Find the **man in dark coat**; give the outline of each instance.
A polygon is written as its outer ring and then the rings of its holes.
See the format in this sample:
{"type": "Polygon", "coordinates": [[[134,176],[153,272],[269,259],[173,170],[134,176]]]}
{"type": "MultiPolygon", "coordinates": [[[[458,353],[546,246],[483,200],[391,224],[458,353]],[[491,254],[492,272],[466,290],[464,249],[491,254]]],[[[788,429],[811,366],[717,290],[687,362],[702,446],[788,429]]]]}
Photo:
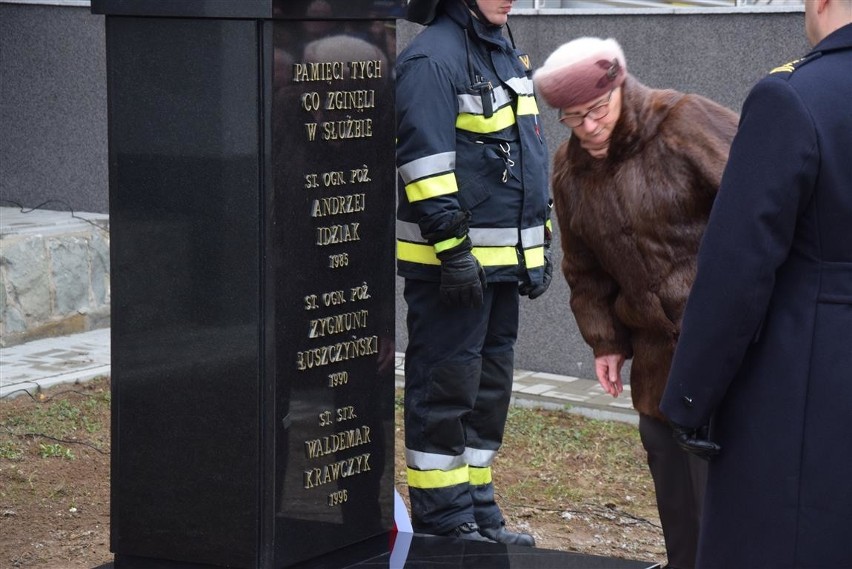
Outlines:
{"type": "Polygon", "coordinates": [[[695,272],[697,252],[736,129],[737,114],[697,94],[648,88],[628,73],[621,47],[612,39],[578,38],[558,48],[533,75],[537,90],[551,107],[560,109],[560,121],[572,130],[571,138],[560,146],[554,159],[553,196],[564,256],[562,268],[571,290],[571,307],[582,335],[594,352],[597,378],[605,391],[616,397],[622,392],[621,367],[627,358],[633,357],[630,380],[633,404],[640,415],[639,429],[653,478],[670,568],[689,569],[694,566],[707,466],[701,459],[684,454],[674,441],[671,431],[658,409],[680,327],[681,317],[695,272]]]}
{"type": "Polygon", "coordinates": [[[698,272],[685,312],[683,329],[660,408],[674,426],[684,449],[712,458],[699,543],[698,567],[712,568],[852,568],[852,244],[852,0],[810,0],[805,3],[806,32],[815,49],[808,55],[774,70],[754,87],[744,104],[740,126],[700,250],[698,272]],[[701,436],[701,427],[710,422],[709,440],[701,436]]]}

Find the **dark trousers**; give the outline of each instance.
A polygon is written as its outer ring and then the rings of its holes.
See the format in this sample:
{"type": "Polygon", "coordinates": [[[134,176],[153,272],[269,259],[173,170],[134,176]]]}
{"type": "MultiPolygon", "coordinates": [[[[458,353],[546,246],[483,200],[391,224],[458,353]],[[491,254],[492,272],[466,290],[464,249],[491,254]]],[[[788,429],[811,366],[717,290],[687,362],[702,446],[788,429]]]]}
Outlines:
{"type": "Polygon", "coordinates": [[[448,307],[441,302],[438,283],[410,280],[405,283],[404,295],[408,306],[408,341],[405,364],[405,426],[406,456],[409,469],[409,492],[414,530],[425,533],[443,533],[463,523],[475,521],[482,526],[494,527],[503,522],[502,514],[495,502],[490,469],[492,459],[501,445],[511,395],[514,345],[517,336],[519,299],[517,283],[488,283],[482,308],[448,307]],[[412,485],[412,480],[423,481],[412,485]]]}
{"type": "Polygon", "coordinates": [[[670,427],[662,421],[640,414],[639,429],[642,442],[647,454],[648,463],[654,483],[658,510],[663,530],[669,566],[673,569],[691,569],[695,567],[702,506],[707,477],[708,462],[682,450],[674,441],[670,427]]]}

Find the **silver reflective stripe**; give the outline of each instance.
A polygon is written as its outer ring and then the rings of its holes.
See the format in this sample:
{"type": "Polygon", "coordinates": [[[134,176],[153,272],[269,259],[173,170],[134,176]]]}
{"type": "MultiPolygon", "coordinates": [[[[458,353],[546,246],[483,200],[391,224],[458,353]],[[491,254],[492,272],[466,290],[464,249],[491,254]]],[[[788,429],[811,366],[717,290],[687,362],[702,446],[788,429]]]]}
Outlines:
{"type": "Polygon", "coordinates": [[[422,236],[418,224],[414,223],[397,220],[396,227],[396,235],[399,240],[421,243],[428,243],[422,236]]]}
{"type": "Polygon", "coordinates": [[[463,94],[457,96],[459,107],[459,113],[482,114],[483,112],[483,107],[479,95],[469,95],[463,94]]]}
{"type": "Polygon", "coordinates": [[[521,242],[524,248],[528,249],[532,247],[540,246],[544,244],[544,235],[545,237],[544,225],[528,228],[521,231],[521,242]]]}
{"type": "Polygon", "coordinates": [[[533,95],[534,91],[533,86],[533,82],[529,78],[521,77],[515,77],[505,82],[519,95],[533,95]]]}
{"type": "Polygon", "coordinates": [[[513,227],[511,228],[470,228],[469,235],[473,246],[514,246],[518,244],[518,229],[513,227]]]}
{"type": "MultiPolygon", "coordinates": [[[[518,228],[470,228],[468,234],[473,246],[486,246],[490,247],[509,246],[514,246],[518,244],[518,228]]],[[[400,240],[417,243],[427,243],[421,234],[418,224],[397,219],[396,226],[396,237],[400,240]]],[[[530,232],[532,240],[528,245],[524,239],[525,248],[542,244],[544,235],[543,226],[526,230],[522,233],[530,232]]]]}
{"type": "Polygon", "coordinates": [[[422,452],[406,449],[405,452],[407,466],[419,470],[436,470],[449,471],[466,465],[464,457],[460,455],[456,456],[422,452]]]}
{"type": "Polygon", "coordinates": [[[511,103],[512,97],[510,93],[502,86],[498,86],[493,89],[493,94],[494,108],[496,109],[501,108],[506,105],[511,103]]]}
{"type": "Polygon", "coordinates": [[[455,170],[456,157],[456,153],[453,151],[428,156],[411,161],[399,167],[399,173],[403,180],[407,184],[416,180],[437,174],[449,172],[455,170]]]}
{"type": "Polygon", "coordinates": [[[491,466],[492,463],[497,454],[497,450],[486,450],[467,447],[464,452],[463,458],[468,465],[475,467],[483,468],[491,466]]]}
{"type": "MultiPolygon", "coordinates": [[[[460,113],[483,114],[483,107],[480,95],[466,94],[457,95],[460,113]]],[[[511,97],[504,87],[498,86],[493,89],[493,107],[495,110],[501,108],[511,102],[511,97]]]]}

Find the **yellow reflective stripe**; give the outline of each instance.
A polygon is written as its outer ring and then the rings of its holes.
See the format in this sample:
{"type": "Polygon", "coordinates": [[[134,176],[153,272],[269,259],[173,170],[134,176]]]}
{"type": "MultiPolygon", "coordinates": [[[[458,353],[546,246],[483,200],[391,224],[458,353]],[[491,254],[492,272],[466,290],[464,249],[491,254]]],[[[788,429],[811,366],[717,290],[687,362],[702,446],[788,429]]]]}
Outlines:
{"type": "MultiPolygon", "coordinates": [[[[505,266],[518,265],[518,256],[515,247],[475,247],[471,250],[474,255],[484,267],[505,266]]],[[[403,241],[397,241],[397,258],[402,261],[430,265],[440,265],[435,249],[432,245],[407,242],[403,241]]],[[[537,266],[543,265],[543,248],[540,256],[542,260],[537,266]]]]}
{"type": "Polygon", "coordinates": [[[465,113],[458,114],[456,124],[456,128],[470,132],[481,133],[492,133],[510,127],[516,123],[515,116],[511,106],[506,106],[494,113],[491,117],[486,119],[484,116],[465,113]]]}
{"type": "Polygon", "coordinates": [[[451,249],[463,243],[466,238],[457,238],[455,237],[453,238],[438,242],[434,244],[434,249],[436,253],[440,253],[447,250],[451,249]]]}
{"type": "Polygon", "coordinates": [[[406,185],[405,188],[406,195],[410,203],[430,198],[457,192],[458,188],[454,173],[451,172],[446,174],[438,176],[422,179],[406,185]]]}
{"type": "Polygon", "coordinates": [[[545,226],[547,229],[552,231],[552,223],[551,219],[548,219],[545,224],[545,226]]]}
{"type": "Polygon", "coordinates": [[[544,266],[545,262],[544,257],[544,247],[535,247],[524,251],[525,263],[528,268],[534,268],[544,266]]]}
{"type": "Polygon", "coordinates": [[[397,241],[397,257],[399,260],[428,265],[440,265],[440,261],[437,257],[433,246],[426,244],[414,243],[403,241],[397,241]]]}
{"type": "Polygon", "coordinates": [[[484,468],[469,466],[469,478],[470,484],[476,486],[488,484],[492,483],[492,471],[491,467],[482,467],[484,468]]]}
{"type": "Polygon", "coordinates": [[[407,473],[408,485],[413,488],[425,489],[436,488],[442,488],[470,482],[469,481],[469,469],[467,465],[449,471],[437,470],[419,470],[407,468],[407,473]]]}
{"type": "Polygon", "coordinates": [[[474,255],[480,262],[484,266],[506,266],[517,265],[518,261],[518,255],[515,247],[474,247],[472,251],[474,255]]]}
{"type": "Polygon", "coordinates": [[[535,98],[530,96],[522,96],[518,98],[518,104],[517,115],[535,115],[539,114],[539,112],[535,98]]]}

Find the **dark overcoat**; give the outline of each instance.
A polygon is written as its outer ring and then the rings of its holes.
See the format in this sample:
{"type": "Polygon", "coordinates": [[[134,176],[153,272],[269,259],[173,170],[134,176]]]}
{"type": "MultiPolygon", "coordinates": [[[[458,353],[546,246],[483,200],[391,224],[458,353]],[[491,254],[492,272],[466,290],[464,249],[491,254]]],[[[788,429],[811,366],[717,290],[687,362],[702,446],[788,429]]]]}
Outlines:
{"type": "Polygon", "coordinates": [[[592,158],[574,136],[560,146],[554,160],[553,196],[563,252],[562,268],[571,290],[571,307],[579,329],[596,356],[618,354],[633,358],[630,383],[634,407],[641,413],[662,419],[658,408],[680,327],[682,314],[695,272],[698,246],[717,191],[738,120],[734,112],[698,95],[650,88],[628,75],[622,87],[622,106],[605,159],[592,158]]]}
{"type": "Polygon", "coordinates": [[[852,568],[852,327],[852,23],[827,36],[807,57],[776,69],[754,87],[744,104],[740,126],[701,248],[697,278],[686,308],[682,333],[660,409],[675,422],[694,427],[712,420],[710,437],[721,445],[721,453],[711,461],[697,565],[704,568],[852,568]]]}

